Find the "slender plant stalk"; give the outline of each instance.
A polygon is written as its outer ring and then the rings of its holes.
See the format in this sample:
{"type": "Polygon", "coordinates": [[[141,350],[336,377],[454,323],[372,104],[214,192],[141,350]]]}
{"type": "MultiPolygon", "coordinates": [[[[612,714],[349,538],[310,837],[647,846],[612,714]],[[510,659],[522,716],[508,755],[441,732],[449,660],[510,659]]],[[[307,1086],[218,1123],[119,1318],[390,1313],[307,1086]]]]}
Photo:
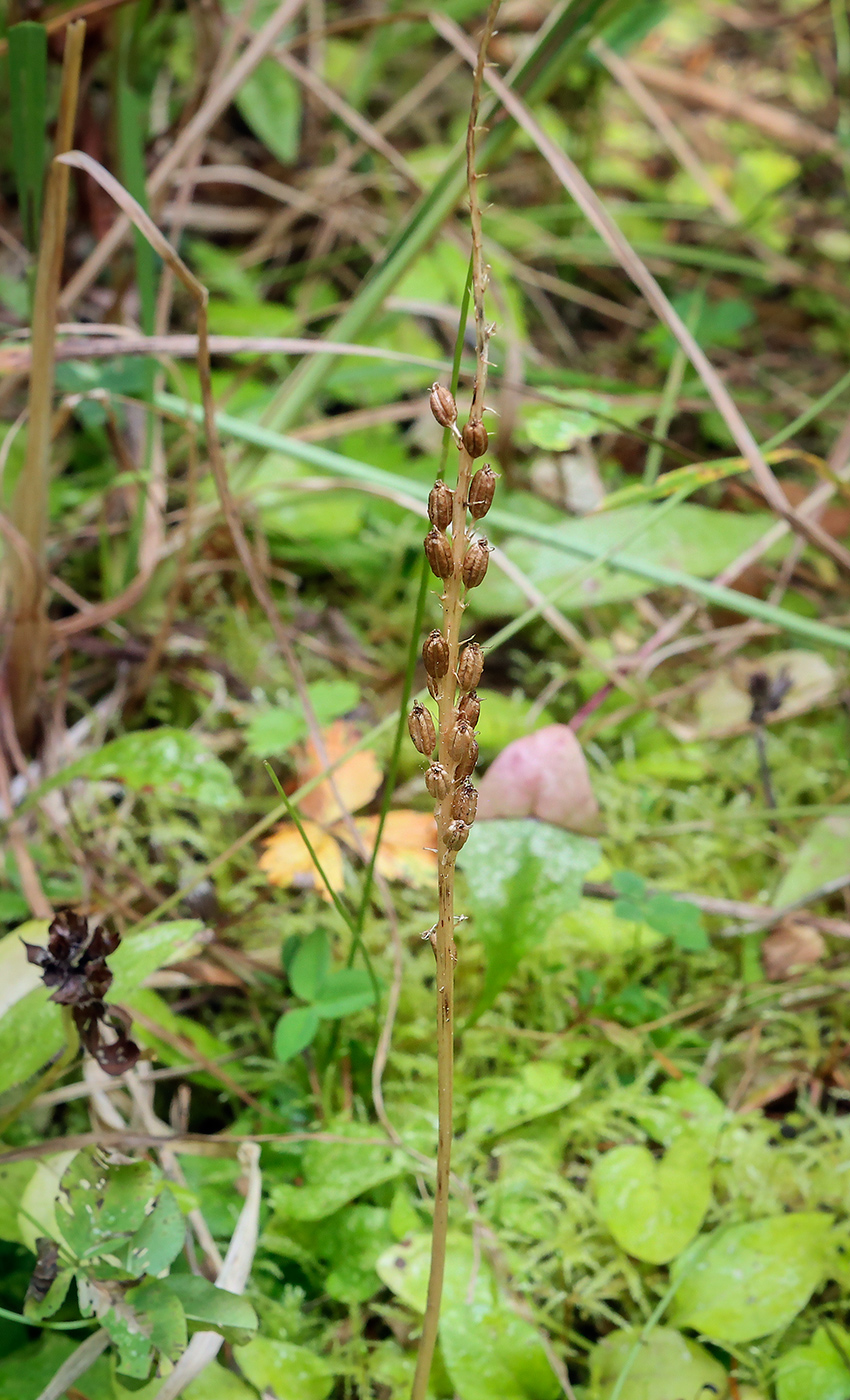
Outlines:
{"type": "MultiPolygon", "coordinates": [[[[12,522],[27,546],[26,557],[14,552],[9,555],[12,620],[6,662],[8,687],[18,738],[25,748],[32,744],[41,678],[46,662],[49,636],[46,610],[48,503],[57,310],[64,250],[70,171],[54,161],[48,172],[36,281],[32,323],[32,354],[28,411],[27,453],[12,505],[12,522]]],[[[72,145],[86,26],[82,19],[67,27],[54,154],[63,155],[72,145]]]]}
{"type": "Polygon", "coordinates": [[[452,434],[458,448],[458,478],[454,491],[438,480],[429,496],[429,516],[432,526],[424,545],[431,569],[443,582],[441,631],[432,631],[422,651],[431,694],[438,706],[436,733],[431,713],[417,702],[408,722],[416,749],[432,759],[425,782],[434,798],[438,843],[438,918],[432,939],[436,962],[437,1019],[438,1136],[429,1284],[411,1400],[425,1400],[438,1333],[447,1248],[453,1120],[455,919],[454,908],[456,854],[467,840],[478,797],[470,781],[479,750],[473,731],[480,707],[475,692],[483,667],[483,650],[475,643],[459,647],[466,590],[480,583],[486,573],[489,551],[486,539],[474,539],[467,530],[467,511],[475,521],[485,516],[493,497],[496,478],[487,464],[476,471],[474,462],[486,454],[489,436],[483,425],[490,331],[484,315],[488,272],[483,259],[481,212],[477,189],[476,139],[486,54],[501,0],[491,0],[478,52],[467,137],[467,173],[472,241],[471,280],[476,329],[476,374],[469,417],[462,433],[456,428],[457,410],[453,392],[434,384],[430,406],[437,421],[452,434]]]}

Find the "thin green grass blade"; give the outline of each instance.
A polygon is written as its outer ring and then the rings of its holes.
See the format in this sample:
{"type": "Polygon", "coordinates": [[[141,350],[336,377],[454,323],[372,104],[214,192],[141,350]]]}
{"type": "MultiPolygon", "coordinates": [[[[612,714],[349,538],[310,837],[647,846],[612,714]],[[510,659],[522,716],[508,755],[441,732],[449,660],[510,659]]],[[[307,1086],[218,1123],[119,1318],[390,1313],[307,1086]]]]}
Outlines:
{"type": "Polygon", "coordinates": [[[31,21],[25,21],[13,26],[8,33],[9,57],[10,112],[12,132],[12,156],[25,244],[31,252],[35,252],[38,244],[47,153],[47,37],[44,25],[31,21]]]}
{"type": "MultiPolygon", "coordinates": [[[[345,313],[334,323],[329,339],[354,339],[377,312],[388,294],[435,235],[457,205],[465,187],[465,139],[457,144],[441,177],[417,205],[373,272],[367,277],[345,313]]],[[[615,16],[626,10],[631,0],[565,0],[541,32],[514,78],[514,86],[529,102],[539,99],[563,70],[615,16]]],[[[309,402],[321,388],[336,357],[330,352],[305,360],[286,381],[265,414],[265,422],[279,431],[293,425],[309,402]]],[[[480,161],[482,170],[490,169],[512,137],[516,125],[507,116],[493,128],[481,144],[480,161]]],[[[498,107],[492,100],[482,106],[481,124],[484,128],[498,107]]]]}
{"type": "MultiPolygon", "coordinates": [[[[850,652],[850,632],[810,619],[715,583],[697,578],[679,570],[621,553],[610,554],[598,547],[562,537],[556,528],[493,509],[488,513],[488,521],[510,534],[534,540],[567,554],[635,574],[659,586],[686,590],[714,604],[744,616],[753,617],[785,632],[850,652]]],[[[226,414],[218,414],[215,419],[220,432],[268,451],[277,452],[314,466],[332,475],[378,485],[395,493],[422,501],[427,500],[428,490],[426,486],[344,456],[314,444],[297,440],[226,414]]],[[[203,425],[202,407],[163,393],[155,396],[156,406],[165,412],[203,425]]]]}

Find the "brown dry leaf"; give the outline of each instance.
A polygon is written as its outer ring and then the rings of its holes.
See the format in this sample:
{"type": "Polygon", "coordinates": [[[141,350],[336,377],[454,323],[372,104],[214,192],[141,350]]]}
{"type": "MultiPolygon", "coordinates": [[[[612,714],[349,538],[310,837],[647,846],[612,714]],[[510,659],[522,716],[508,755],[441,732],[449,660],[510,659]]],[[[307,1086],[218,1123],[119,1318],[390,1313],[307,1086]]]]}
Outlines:
{"type": "MultiPolygon", "coordinates": [[[[309,852],[295,823],[287,822],[280,826],[264,843],[265,849],[259,861],[259,867],[273,885],[303,889],[316,889],[326,901],[332,902],[325,883],[314,866],[309,852]]],[[[338,892],[344,888],[344,876],[342,854],[335,839],[311,820],[303,820],[303,827],[334,890],[338,892]]]]}
{"type": "MultiPolygon", "coordinates": [[[[401,809],[388,813],[376,864],[377,871],[386,879],[412,885],[429,885],[433,883],[437,867],[437,833],[433,814],[401,809]]],[[[356,824],[367,849],[371,852],[377,834],[378,816],[357,819],[356,824]]],[[[337,827],[341,839],[345,839],[344,829],[337,827]]]]}
{"type": "Polygon", "coordinates": [[[533,817],[575,832],[594,833],[599,830],[599,810],[591,785],[586,762],[578,739],[568,725],[552,724],[517,740],[507,746],[491,765],[480,784],[478,811],[478,819],[533,817]]]}
{"type": "Polygon", "coordinates": [[[766,977],[771,980],[785,980],[794,976],[795,972],[818,962],[826,954],[826,943],[819,931],[814,927],[802,921],[789,919],[781,924],[764,939],[761,948],[762,961],[766,977]]]}
{"type": "MultiPolygon", "coordinates": [[[[336,769],[333,775],[334,784],[347,811],[355,813],[373,799],[381,784],[382,774],[373,750],[367,749],[353,755],[336,769]]],[[[344,815],[330,781],[325,780],[304,798],[300,804],[303,814],[324,825],[330,825],[344,815]]],[[[361,737],[356,727],[348,721],[338,720],[321,733],[329,762],[333,762],[348,751],[361,737]]],[[[302,749],[298,762],[298,778],[300,785],[325,771],[325,765],[319,758],[311,739],[302,749]]]]}

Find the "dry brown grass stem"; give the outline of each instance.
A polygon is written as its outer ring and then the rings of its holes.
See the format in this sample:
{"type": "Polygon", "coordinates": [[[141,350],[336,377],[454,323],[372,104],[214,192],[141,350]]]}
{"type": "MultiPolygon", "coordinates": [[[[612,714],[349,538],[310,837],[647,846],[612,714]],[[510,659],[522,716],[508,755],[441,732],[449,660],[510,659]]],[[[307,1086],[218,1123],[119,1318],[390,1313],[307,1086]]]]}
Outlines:
{"type": "MultiPolygon", "coordinates": [[[[493,69],[485,69],[484,78],[510,115],[529,136],[574,201],[685,352],[726,425],[768,505],[796,531],[829,556],[845,570],[850,570],[850,552],[812,519],[804,517],[789,504],[777,480],[720,376],[653,276],[573,161],[546,134],[524,102],[493,69]]],[[[434,28],[475,68],[479,57],[456,23],[435,11],[431,17],[434,28]]]]}
{"type": "MultiPolygon", "coordinates": [[[[11,523],[27,546],[27,559],[17,550],[9,556],[9,579],[11,591],[11,626],[5,661],[9,694],[18,735],[25,748],[32,743],[38,702],[39,681],[46,662],[49,635],[46,609],[48,505],[53,415],[55,329],[58,317],[58,299],[65,242],[69,172],[54,162],[47,175],[33,311],[26,456],[12,504],[11,523]]],[[[59,107],[54,150],[58,156],[72,146],[86,27],[82,19],[69,26],[66,36],[59,107]]]]}

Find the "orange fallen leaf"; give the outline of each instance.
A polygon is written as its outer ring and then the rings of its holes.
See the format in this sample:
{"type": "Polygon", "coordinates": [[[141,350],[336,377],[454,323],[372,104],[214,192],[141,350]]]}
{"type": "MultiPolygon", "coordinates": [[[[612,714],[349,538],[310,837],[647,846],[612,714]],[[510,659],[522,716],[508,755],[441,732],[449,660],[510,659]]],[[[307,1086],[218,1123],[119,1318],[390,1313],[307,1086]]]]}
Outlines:
{"type": "MultiPolygon", "coordinates": [[[[377,870],[389,881],[397,881],[410,885],[427,885],[433,882],[437,867],[436,847],[437,843],[436,825],[432,814],[402,809],[388,813],[376,863],[377,870]]],[[[377,834],[378,816],[356,819],[355,824],[362,837],[370,854],[377,834]]],[[[335,829],[341,839],[345,839],[345,829],[340,824],[335,829]]]]}
{"type": "MultiPolygon", "coordinates": [[[[265,849],[259,861],[259,867],[273,885],[303,889],[316,889],[327,902],[332,901],[324,881],[315,868],[309,852],[295,823],[286,821],[264,843],[265,849]]],[[[335,839],[313,821],[303,820],[303,827],[334,891],[340,892],[344,885],[344,870],[341,850],[335,839]]]]}
{"type": "MultiPolygon", "coordinates": [[[[333,774],[333,786],[328,779],[322,782],[301,801],[301,809],[304,814],[324,825],[330,825],[344,815],[334,790],[334,785],[346,809],[354,813],[373,799],[381,784],[382,774],[373,751],[367,749],[353,755],[338,767],[333,774]]],[[[322,732],[329,762],[333,762],[350,749],[361,737],[355,725],[345,720],[338,720],[322,732]]],[[[298,777],[301,784],[325,771],[325,765],[320,759],[311,739],[303,748],[298,763],[298,777]]]]}

